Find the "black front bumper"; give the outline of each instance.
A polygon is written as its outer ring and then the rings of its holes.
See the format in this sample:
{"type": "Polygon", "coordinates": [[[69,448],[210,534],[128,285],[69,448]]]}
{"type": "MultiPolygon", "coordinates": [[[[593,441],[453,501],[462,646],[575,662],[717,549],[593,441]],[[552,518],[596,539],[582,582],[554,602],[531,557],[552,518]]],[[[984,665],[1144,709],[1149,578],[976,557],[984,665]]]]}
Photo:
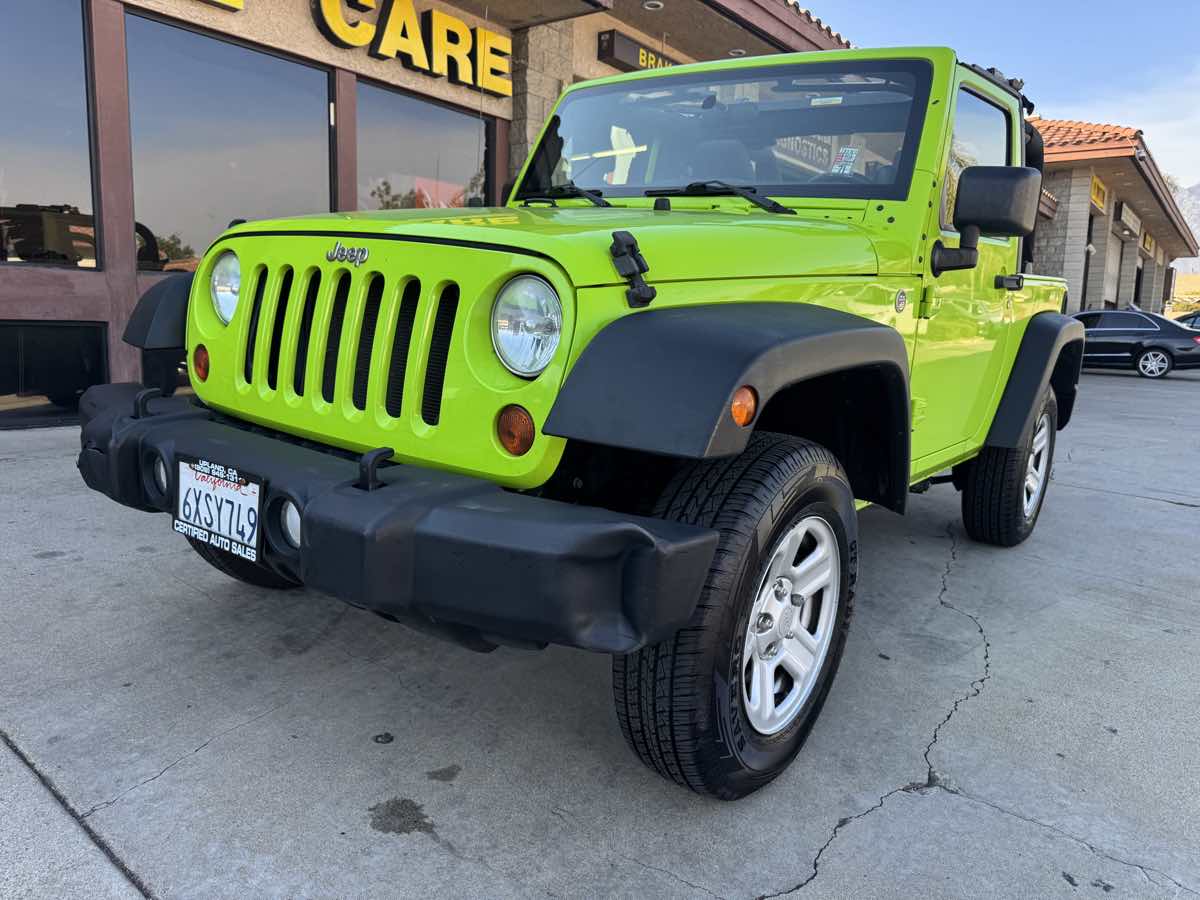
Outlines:
{"type": "Polygon", "coordinates": [[[80,404],[84,421],[79,468],[88,486],[123,504],[140,510],[170,512],[175,502],[155,489],[150,467],[161,456],[175,480],[177,455],[208,459],[264,479],[262,564],[295,577],[311,588],[380,613],[490,640],[561,644],[605,652],[627,652],[670,636],[690,619],[716,548],[717,532],[683,524],[633,516],[514,493],[485,480],[400,464],[379,469],[382,485],[373,491],[359,488],[359,461],[273,434],[240,427],[185,399],[152,400],[139,418],[133,411],[139,385],[102,385],[88,390],[80,404]],[[293,551],[273,524],[286,498],[302,509],[302,548],[293,551]]]}

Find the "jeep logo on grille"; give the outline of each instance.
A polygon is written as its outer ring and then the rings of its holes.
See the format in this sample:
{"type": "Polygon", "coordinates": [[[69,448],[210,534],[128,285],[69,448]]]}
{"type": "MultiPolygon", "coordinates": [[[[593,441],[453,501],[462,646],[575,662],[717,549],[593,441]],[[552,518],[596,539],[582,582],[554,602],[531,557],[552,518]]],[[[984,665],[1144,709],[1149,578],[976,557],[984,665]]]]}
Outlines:
{"type": "Polygon", "coordinates": [[[356,268],[366,261],[369,255],[369,250],[364,247],[358,248],[344,247],[339,240],[326,255],[327,260],[331,262],[351,262],[356,268]]]}

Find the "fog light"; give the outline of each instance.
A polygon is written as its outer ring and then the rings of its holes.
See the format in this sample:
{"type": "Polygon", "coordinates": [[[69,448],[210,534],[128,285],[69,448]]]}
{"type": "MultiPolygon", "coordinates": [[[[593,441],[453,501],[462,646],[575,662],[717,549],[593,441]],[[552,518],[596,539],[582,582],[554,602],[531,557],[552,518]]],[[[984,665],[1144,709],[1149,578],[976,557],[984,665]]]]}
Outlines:
{"type": "Polygon", "coordinates": [[[497,436],[504,449],[514,456],[524,455],[531,447],[536,435],[536,429],[531,414],[519,405],[508,405],[501,410],[497,420],[497,436]]]}
{"type": "Polygon", "coordinates": [[[731,416],[738,426],[744,427],[751,423],[756,415],[758,398],[754,389],[748,386],[741,386],[735,392],[732,399],[730,408],[731,416]]]}
{"type": "Polygon", "coordinates": [[[210,363],[209,354],[206,348],[203,344],[198,344],[195,349],[193,355],[193,370],[201,382],[206,381],[209,375],[210,363]]]}
{"type": "Polygon", "coordinates": [[[295,549],[299,549],[301,545],[301,521],[300,510],[294,502],[287,500],[282,505],[280,516],[280,524],[282,533],[287,542],[295,549]]]}
{"type": "Polygon", "coordinates": [[[169,483],[167,467],[164,459],[160,456],[155,459],[153,466],[153,475],[156,487],[164,496],[168,494],[169,488],[169,483]]]}

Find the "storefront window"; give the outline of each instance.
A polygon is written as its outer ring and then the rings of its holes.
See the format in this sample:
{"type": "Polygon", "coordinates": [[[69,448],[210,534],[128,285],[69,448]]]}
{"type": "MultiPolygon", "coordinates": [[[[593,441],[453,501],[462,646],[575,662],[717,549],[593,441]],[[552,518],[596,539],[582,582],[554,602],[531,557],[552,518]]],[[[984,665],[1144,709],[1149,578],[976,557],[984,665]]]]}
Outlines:
{"type": "Polygon", "coordinates": [[[358,209],[438,208],[466,206],[472,200],[486,198],[486,124],[482,118],[360,82],[358,86],[358,209]]]}
{"type": "Polygon", "coordinates": [[[96,247],[81,0],[40,0],[8,10],[0,30],[0,261],[96,267],[96,247]]]}
{"type": "Polygon", "coordinates": [[[126,34],[128,59],[138,268],[146,270],[193,270],[206,247],[234,218],[251,219],[330,211],[329,80],[325,71],[130,14],[127,18],[126,34]]]}

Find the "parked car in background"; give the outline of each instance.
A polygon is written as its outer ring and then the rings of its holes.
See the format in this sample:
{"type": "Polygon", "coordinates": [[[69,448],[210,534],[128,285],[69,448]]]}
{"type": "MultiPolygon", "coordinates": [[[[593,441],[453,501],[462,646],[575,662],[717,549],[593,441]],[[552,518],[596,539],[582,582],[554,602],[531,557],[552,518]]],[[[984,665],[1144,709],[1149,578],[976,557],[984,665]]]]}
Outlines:
{"type": "Polygon", "coordinates": [[[1177,317],[1174,321],[1179,324],[1192,329],[1200,330],[1200,310],[1177,317]]]}
{"type": "Polygon", "coordinates": [[[1200,333],[1180,323],[1156,314],[1133,310],[1104,310],[1076,312],[1075,317],[1083,322],[1085,329],[1085,346],[1083,362],[1084,367],[1133,369],[1146,378],[1163,378],[1174,368],[1200,368],[1200,333]]]}

